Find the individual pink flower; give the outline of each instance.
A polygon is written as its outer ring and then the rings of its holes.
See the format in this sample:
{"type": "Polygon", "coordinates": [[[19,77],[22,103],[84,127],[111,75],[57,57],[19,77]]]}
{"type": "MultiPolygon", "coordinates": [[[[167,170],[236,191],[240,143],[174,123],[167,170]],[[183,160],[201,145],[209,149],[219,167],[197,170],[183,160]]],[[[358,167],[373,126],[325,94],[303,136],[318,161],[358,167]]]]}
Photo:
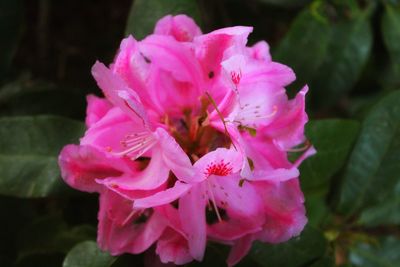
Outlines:
{"type": "Polygon", "coordinates": [[[179,183],[169,189],[157,193],[149,197],[139,199],[134,203],[134,207],[139,208],[148,208],[162,205],[170,203],[179,198],[179,214],[180,218],[183,223],[182,227],[188,236],[189,248],[192,256],[197,260],[201,260],[204,254],[206,243],[207,229],[205,215],[205,210],[207,204],[213,209],[219,223],[210,226],[210,236],[219,237],[222,239],[233,239],[238,238],[250,232],[258,231],[263,222],[264,216],[260,216],[262,209],[260,196],[256,193],[256,189],[249,183],[244,183],[240,185],[242,178],[240,175],[240,168],[242,164],[242,156],[238,151],[221,148],[208,153],[193,164],[197,174],[201,177],[200,181],[191,184],[179,183]],[[225,212],[223,221],[220,209],[225,212]]]}
{"type": "Polygon", "coordinates": [[[285,65],[272,61],[267,43],[260,42],[251,47],[246,46],[251,27],[230,27],[203,34],[192,19],[184,15],[163,17],[157,24],[153,33],[140,42],[130,36],[123,40],[113,63],[108,67],[98,62],[92,67],[92,74],[105,95],[105,99],[89,95],[86,122],[87,130],[79,145],[67,145],[61,153],[59,161],[64,181],[78,190],[100,193],[100,205],[98,242],[101,248],[115,255],[123,253],[141,253],[154,244],[156,252],[163,263],[186,264],[194,259],[202,261],[208,240],[232,246],[227,262],[232,266],[246,255],[254,240],[272,243],[283,242],[300,234],[306,223],[303,195],[299,186],[299,163],[315,151],[307,145],[302,156],[295,163],[288,160],[288,152],[302,150],[297,147],[305,142],[304,127],[308,120],[305,110],[306,85],[293,100],[287,98],[285,87],[295,80],[294,72],[285,65]]]}
{"type": "Polygon", "coordinates": [[[59,162],[64,180],[71,186],[79,190],[90,192],[96,192],[100,193],[100,210],[98,216],[99,221],[98,230],[98,243],[101,248],[110,252],[111,254],[116,255],[123,253],[140,253],[146,250],[160,237],[166,226],[166,222],[160,214],[150,209],[132,209],[133,198],[142,198],[155,192],[139,190],[127,192],[128,198],[112,191],[102,185],[102,179],[114,177],[122,177],[127,174],[132,177],[139,167],[137,163],[130,160],[117,158],[103,153],[89,146],[83,146],[68,145],[62,151],[60,155],[59,162]]]}

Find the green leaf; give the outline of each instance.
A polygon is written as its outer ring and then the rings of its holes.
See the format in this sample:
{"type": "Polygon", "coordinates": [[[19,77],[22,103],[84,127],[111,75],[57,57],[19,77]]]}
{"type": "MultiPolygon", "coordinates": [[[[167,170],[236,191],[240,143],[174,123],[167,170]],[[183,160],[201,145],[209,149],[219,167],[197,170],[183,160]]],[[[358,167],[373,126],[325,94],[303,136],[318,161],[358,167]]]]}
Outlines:
{"type": "Polygon", "coordinates": [[[19,197],[43,197],[54,194],[68,188],[63,182],[60,176],[59,169],[57,161],[58,155],[62,147],[67,144],[77,142],[78,138],[83,135],[84,129],[84,125],[80,122],[61,117],[53,116],[28,116],[24,117],[8,117],[0,118],[0,168],[2,171],[0,175],[0,194],[19,197]]]}
{"type": "Polygon", "coordinates": [[[302,163],[300,168],[301,178],[300,178],[303,191],[307,192],[318,191],[322,190],[327,192],[330,181],[334,174],[344,166],[345,162],[359,131],[359,124],[357,121],[349,120],[330,119],[328,120],[310,121],[306,126],[306,136],[317,150],[317,154],[309,158],[302,163]]]}
{"type": "Polygon", "coordinates": [[[300,236],[290,240],[281,244],[265,244],[257,241],[253,246],[249,254],[249,255],[255,262],[261,266],[270,267],[270,266],[289,267],[294,267],[307,266],[319,259],[325,254],[327,247],[327,241],[319,231],[309,226],[307,226],[300,236]]]}
{"type": "Polygon", "coordinates": [[[315,76],[327,53],[331,35],[330,36],[332,26],[324,15],[318,10],[318,6],[314,4],[301,12],[296,18],[292,24],[289,31],[273,53],[274,60],[286,64],[295,70],[297,80],[293,86],[295,90],[307,83],[315,76]]]}
{"type": "Polygon", "coordinates": [[[102,252],[97,246],[96,242],[90,241],[85,241],[75,246],[67,255],[63,263],[63,267],[109,267],[115,262],[116,258],[112,256],[105,252],[102,252]]]}
{"type": "Polygon", "coordinates": [[[330,219],[329,214],[329,209],[326,200],[326,190],[323,190],[319,192],[305,192],[305,203],[308,221],[308,224],[315,227],[318,227],[323,223],[330,219]]]}
{"type": "MultiPolygon", "coordinates": [[[[366,64],[369,57],[372,45],[372,31],[370,23],[370,17],[374,4],[370,2],[370,6],[364,9],[353,8],[354,1],[349,1],[348,6],[344,7],[349,13],[349,18],[341,18],[338,22],[332,23],[331,41],[324,59],[310,86],[313,94],[313,104],[318,107],[322,107],[336,103],[340,98],[351,90],[361,74],[366,64]]],[[[313,61],[313,56],[309,58],[313,61]]]]}
{"type": "Polygon", "coordinates": [[[32,254],[49,253],[66,253],[75,245],[80,242],[88,240],[95,240],[96,236],[96,229],[89,225],[82,225],[73,227],[69,227],[62,219],[60,215],[49,215],[51,216],[42,217],[37,219],[23,228],[18,235],[18,245],[19,257],[20,259],[32,254]]]}
{"type": "Polygon", "coordinates": [[[395,5],[385,4],[385,12],[383,16],[382,21],[381,27],[384,42],[389,53],[395,69],[398,74],[400,73],[400,42],[399,44],[400,36],[400,5],[394,6],[395,5]]]}
{"type": "Polygon", "coordinates": [[[374,206],[384,202],[391,194],[400,178],[400,166],[399,162],[400,156],[400,91],[398,90],[386,96],[373,107],[365,119],[362,123],[360,134],[350,158],[344,174],[337,208],[340,213],[349,216],[362,210],[362,208],[374,206]]]}
{"type": "Polygon", "coordinates": [[[354,0],[335,5],[322,1],[315,1],[305,9],[297,16],[288,32],[273,54],[274,59],[293,68],[298,80],[290,87],[296,91],[306,83],[310,83],[312,103],[317,107],[322,107],[333,104],[342,96],[350,90],[358,79],[368,59],[372,44],[372,32],[369,19],[374,5],[369,3],[366,9],[359,8],[354,0]]]}
{"type": "Polygon", "coordinates": [[[400,225],[400,182],[398,182],[392,194],[389,195],[384,201],[362,211],[361,215],[359,219],[358,223],[364,225],[371,227],[382,225],[400,225]]]}
{"type": "Polygon", "coordinates": [[[353,97],[349,99],[350,102],[348,112],[350,117],[360,120],[364,119],[373,106],[381,99],[387,95],[387,94],[393,92],[388,90],[383,90],[376,93],[372,94],[357,96],[353,97]]]}
{"type": "Polygon", "coordinates": [[[0,116],[32,115],[43,114],[48,114],[64,116],[77,119],[84,119],[86,102],[85,96],[86,92],[81,90],[74,90],[70,88],[66,89],[62,88],[56,88],[52,85],[44,83],[35,83],[28,81],[17,81],[3,86],[0,91],[0,116]]]}
{"type": "Polygon", "coordinates": [[[22,1],[18,0],[11,1],[0,1],[0,80],[3,80],[4,76],[7,72],[17,47],[18,42],[20,38],[22,31],[22,20],[23,16],[22,1]]]}
{"type": "Polygon", "coordinates": [[[394,237],[387,237],[380,239],[378,244],[371,244],[363,243],[359,244],[351,249],[350,260],[354,266],[367,267],[396,267],[400,266],[400,240],[394,237]]]}
{"type": "Polygon", "coordinates": [[[302,163],[300,167],[300,175],[301,186],[306,198],[305,204],[308,216],[310,225],[317,226],[325,220],[329,219],[328,215],[329,211],[326,201],[326,196],[329,190],[330,182],[332,178],[344,165],[353,144],[357,136],[359,129],[359,122],[351,120],[328,119],[330,120],[324,120],[310,121],[306,126],[306,135],[309,140],[317,150],[317,154],[309,158],[302,163]]]}
{"type": "Polygon", "coordinates": [[[138,39],[142,39],[146,36],[152,33],[156,23],[159,19],[169,14],[174,15],[181,14],[185,14],[192,17],[200,24],[200,18],[199,9],[196,0],[135,0],[131,8],[125,32],[126,35],[131,34],[138,39]]]}

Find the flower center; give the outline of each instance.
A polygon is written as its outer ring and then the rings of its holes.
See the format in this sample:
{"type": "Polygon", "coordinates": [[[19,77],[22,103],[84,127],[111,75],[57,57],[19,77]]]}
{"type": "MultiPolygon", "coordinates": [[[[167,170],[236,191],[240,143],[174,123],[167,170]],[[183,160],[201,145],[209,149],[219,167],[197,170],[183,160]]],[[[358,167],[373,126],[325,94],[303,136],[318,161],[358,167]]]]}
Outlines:
{"type": "Polygon", "coordinates": [[[193,163],[209,152],[221,147],[229,148],[232,143],[229,136],[215,129],[206,123],[208,113],[205,106],[199,114],[195,114],[189,109],[183,111],[184,116],[180,118],[171,119],[168,117],[163,118],[163,123],[167,126],[168,130],[177,142],[190,158],[193,163]]]}
{"type": "Polygon", "coordinates": [[[116,152],[112,152],[114,155],[119,156],[128,156],[133,160],[135,160],[141,156],[146,152],[153,147],[154,144],[156,144],[156,140],[152,134],[148,131],[142,131],[144,132],[140,132],[126,135],[123,140],[120,141],[121,146],[125,149],[122,151],[116,152]]]}
{"type": "Polygon", "coordinates": [[[229,74],[231,74],[231,78],[233,83],[236,85],[238,85],[240,82],[242,75],[241,71],[237,72],[233,71],[229,74]]]}
{"type": "Polygon", "coordinates": [[[226,176],[232,173],[232,168],[229,163],[225,163],[224,160],[219,161],[221,162],[216,163],[212,163],[208,165],[204,174],[208,177],[211,175],[226,176]]]}

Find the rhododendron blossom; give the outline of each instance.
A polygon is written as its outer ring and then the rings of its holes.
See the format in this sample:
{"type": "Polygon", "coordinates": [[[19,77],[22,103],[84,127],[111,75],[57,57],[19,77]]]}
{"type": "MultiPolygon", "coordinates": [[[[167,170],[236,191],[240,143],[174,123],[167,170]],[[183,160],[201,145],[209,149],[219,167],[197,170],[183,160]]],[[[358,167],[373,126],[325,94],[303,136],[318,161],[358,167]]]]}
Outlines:
{"type": "Polygon", "coordinates": [[[295,80],[295,75],[289,67],[272,61],[267,43],[260,42],[250,47],[246,45],[252,27],[235,27],[220,29],[204,35],[191,18],[183,15],[165,17],[158,21],[153,34],[138,42],[131,35],[123,40],[113,63],[108,67],[96,61],[91,72],[106,98],[89,96],[86,121],[87,129],[79,145],[68,145],[62,151],[59,158],[63,179],[71,186],[79,190],[100,193],[98,240],[99,247],[115,256],[124,253],[141,253],[153,246],[163,263],[171,262],[181,264],[203,259],[207,242],[217,242],[232,246],[227,261],[228,265],[233,265],[246,255],[255,240],[271,243],[283,242],[300,234],[306,223],[303,194],[300,189],[298,165],[314,152],[304,138],[304,126],[308,119],[305,110],[306,85],[292,100],[287,97],[285,87],[295,80]],[[304,153],[295,162],[288,160],[288,154],[297,151],[304,153]]]}

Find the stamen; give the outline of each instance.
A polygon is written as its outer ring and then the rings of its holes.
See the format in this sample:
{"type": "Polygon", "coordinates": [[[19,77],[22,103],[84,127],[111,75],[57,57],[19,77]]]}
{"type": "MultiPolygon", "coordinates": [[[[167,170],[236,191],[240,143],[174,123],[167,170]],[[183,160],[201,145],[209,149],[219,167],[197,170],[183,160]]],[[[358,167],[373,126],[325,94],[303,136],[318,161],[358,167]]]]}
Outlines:
{"type": "Polygon", "coordinates": [[[133,209],[131,212],[123,222],[121,226],[125,226],[133,217],[134,216],[139,213],[141,213],[144,211],[140,209],[133,209]]]}
{"type": "Polygon", "coordinates": [[[120,156],[125,155],[134,151],[135,151],[140,148],[143,147],[152,141],[154,140],[149,139],[145,139],[139,143],[135,143],[135,145],[131,147],[130,146],[127,150],[116,153],[113,153],[117,156],[120,156]]]}
{"type": "Polygon", "coordinates": [[[149,127],[145,112],[144,110],[140,108],[141,107],[137,105],[130,99],[124,99],[124,102],[125,106],[133,112],[142,120],[143,124],[144,127],[149,128],[149,127]]]}
{"type": "Polygon", "coordinates": [[[302,152],[310,148],[312,144],[310,144],[312,143],[308,140],[307,139],[303,147],[288,149],[287,148],[286,152],[291,152],[295,153],[298,152],[302,152]]]}
{"type": "Polygon", "coordinates": [[[126,139],[130,138],[134,138],[140,136],[148,135],[150,133],[146,131],[142,131],[144,132],[140,132],[126,135],[125,137],[126,139]]]}
{"type": "Polygon", "coordinates": [[[274,104],[273,109],[270,114],[262,115],[260,113],[260,108],[262,108],[258,105],[256,106],[252,106],[248,104],[247,104],[239,108],[242,110],[239,112],[238,117],[235,118],[234,122],[239,122],[241,125],[246,126],[250,125],[250,123],[253,123],[258,120],[271,118],[275,116],[276,115],[278,111],[278,107],[274,104]]]}
{"type": "Polygon", "coordinates": [[[150,132],[141,132],[137,133],[131,134],[125,136],[125,139],[120,141],[121,145],[128,149],[118,152],[109,152],[116,156],[126,156],[126,155],[135,153],[135,155],[130,159],[134,160],[136,159],[153,147],[153,146],[157,141],[154,137],[150,132]]]}
{"type": "MultiPolygon", "coordinates": [[[[209,198],[207,202],[207,207],[208,211],[212,211],[213,208],[211,202],[209,198]]],[[[208,192],[207,193],[208,195],[208,192]]]]}
{"type": "MultiPolygon", "coordinates": [[[[224,126],[224,130],[226,135],[232,140],[232,138],[229,133],[226,126],[226,123],[223,116],[219,110],[217,105],[213,98],[212,97],[207,91],[206,94],[209,99],[211,103],[215,109],[224,126]]],[[[232,144],[234,147],[236,151],[237,149],[235,145],[233,141],[232,144]]]]}
{"type": "Polygon", "coordinates": [[[148,135],[148,133],[141,133],[143,134],[131,135],[127,135],[125,138],[125,140],[122,140],[120,141],[121,145],[125,146],[126,147],[130,145],[136,144],[139,141],[144,139],[144,136],[148,135]]]}
{"type": "Polygon", "coordinates": [[[207,180],[207,184],[208,188],[209,196],[213,205],[217,217],[219,222],[222,222],[222,219],[217,206],[214,195],[212,191],[212,190],[209,180],[207,180]]]}
{"type": "Polygon", "coordinates": [[[239,84],[242,77],[242,73],[240,68],[238,71],[232,71],[230,72],[231,76],[231,79],[234,85],[233,91],[235,92],[237,99],[238,102],[241,107],[241,98],[239,94],[238,85],[239,84]]]}
{"type": "Polygon", "coordinates": [[[233,83],[237,86],[240,82],[242,75],[241,70],[237,71],[239,72],[231,71],[230,75],[231,73],[231,78],[233,83]]]}

